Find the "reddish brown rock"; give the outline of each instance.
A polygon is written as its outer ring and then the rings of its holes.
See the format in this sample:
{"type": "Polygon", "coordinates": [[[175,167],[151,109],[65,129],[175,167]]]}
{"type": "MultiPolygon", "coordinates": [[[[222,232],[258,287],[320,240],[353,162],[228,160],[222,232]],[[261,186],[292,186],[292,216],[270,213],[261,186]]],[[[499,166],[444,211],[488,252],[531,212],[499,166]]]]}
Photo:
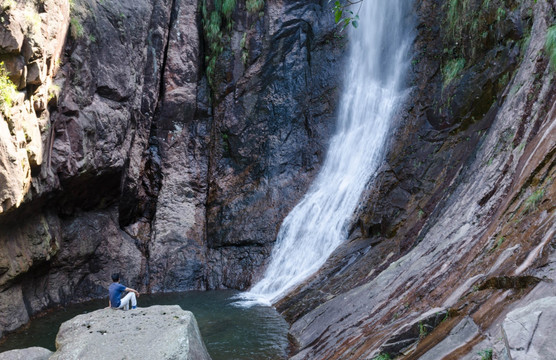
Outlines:
{"type": "MultiPolygon", "coordinates": [[[[522,24],[523,33],[531,34],[520,41],[510,40],[495,16],[490,19],[496,32],[488,33],[488,40],[471,46],[469,41],[456,56],[466,56],[466,67],[450,82],[446,83],[441,69],[453,55],[443,51],[454,45],[442,26],[429,26],[424,24],[442,24],[447,8],[429,0],[418,3],[421,22],[414,65],[416,87],[398,127],[384,167],[368,196],[367,202],[355,216],[350,239],[336,251],[321,271],[277,305],[292,324],[291,332],[298,338],[300,347],[295,359],[372,358],[395,333],[431,308],[450,306],[455,313],[405,354],[407,358],[416,359],[441,342],[465,316],[471,316],[478,328],[472,336],[463,338],[445,354],[458,359],[469,353],[469,358],[489,345],[474,348],[484,335],[502,319],[501,315],[516,301],[543,283],[527,280],[541,277],[555,238],[553,199],[554,193],[554,136],[554,85],[551,68],[544,52],[546,28],[554,22],[550,4],[520,3],[517,8],[506,9],[509,22],[522,24]]],[[[482,2],[469,2],[471,9],[482,2]]]]}

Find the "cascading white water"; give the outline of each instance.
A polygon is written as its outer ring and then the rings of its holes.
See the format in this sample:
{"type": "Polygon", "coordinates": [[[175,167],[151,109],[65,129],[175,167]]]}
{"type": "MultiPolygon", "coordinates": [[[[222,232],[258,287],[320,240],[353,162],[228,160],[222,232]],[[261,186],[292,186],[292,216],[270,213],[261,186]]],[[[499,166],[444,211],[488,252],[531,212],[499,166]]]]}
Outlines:
{"type": "Polygon", "coordinates": [[[408,51],[413,40],[410,16],[412,4],[411,0],[364,0],[359,13],[360,18],[359,27],[350,31],[350,52],[344,90],[341,101],[336,133],[333,137],[322,169],[306,195],[285,219],[280,229],[270,263],[261,281],[254,285],[244,298],[249,301],[268,303],[276,301],[290,289],[304,280],[319,269],[337,246],[347,238],[346,226],[355,209],[364,188],[381,163],[390,121],[396,107],[403,98],[404,90],[403,81],[409,62],[408,51]]]}

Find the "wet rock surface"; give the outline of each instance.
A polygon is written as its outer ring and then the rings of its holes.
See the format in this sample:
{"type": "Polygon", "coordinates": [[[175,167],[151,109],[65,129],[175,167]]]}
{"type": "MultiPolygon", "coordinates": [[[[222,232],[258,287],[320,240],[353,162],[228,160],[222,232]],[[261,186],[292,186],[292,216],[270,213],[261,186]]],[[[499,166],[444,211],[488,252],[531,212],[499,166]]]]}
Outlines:
{"type": "Polygon", "coordinates": [[[56,352],[49,358],[53,360],[74,359],[102,359],[126,357],[130,358],[139,357],[147,359],[173,359],[210,360],[195,319],[192,313],[181,309],[177,304],[172,306],[154,306],[126,311],[107,309],[98,310],[88,314],[80,315],[62,324],[56,339],[56,352]]]}
{"type": "Polygon", "coordinates": [[[282,220],[306,190],[321,164],[333,124],[339,88],[345,40],[334,38],[335,27],[326,7],[315,1],[300,3],[296,1],[275,2],[271,0],[265,4],[264,17],[252,17],[246,21],[239,18],[234,26],[238,28],[231,38],[232,48],[237,59],[241,54],[241,34],[245,31],[245,43],[249,44],[247,61],[242,65],[244,75],[237,77],[237,70],[227,67],[233,88],[214,97],[214,123],[211,134],[209,181],[207,204],[207,240],[212,256],[216,261],[211,262],[209,284],[221,283],[226,286],[245,289],[261,271],[261,266],[268,257],[282,220]]]}

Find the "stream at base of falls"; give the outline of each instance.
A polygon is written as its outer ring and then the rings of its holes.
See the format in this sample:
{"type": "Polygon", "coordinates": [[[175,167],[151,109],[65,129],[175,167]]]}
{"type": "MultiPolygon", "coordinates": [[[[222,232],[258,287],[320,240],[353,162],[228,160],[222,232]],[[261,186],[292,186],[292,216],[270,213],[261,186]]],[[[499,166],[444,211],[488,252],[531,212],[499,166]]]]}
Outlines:
{"type": "MultiPolygon", "coordinates": [[[[227,291],[196,291],[179,293],[148,295],[141,295],[138,301],[139,307],[147,307],[153,305],[179,305],[185,310],[192,311],[196,318],[207,349],[213,360],[271,360],[286,359],[288,325],[274,308],[265,306],[255,306],[247,308],[234,306],[236,291],[227,291]]],[[[59,308],[31,321],[29,325],[0,339],[0,352],[21,348],[36,346],[44,347],[54,351],[56,334],[61,323],[70,319],[77,315],[97,310],[107,306],[107,298],[59,308]]]]}

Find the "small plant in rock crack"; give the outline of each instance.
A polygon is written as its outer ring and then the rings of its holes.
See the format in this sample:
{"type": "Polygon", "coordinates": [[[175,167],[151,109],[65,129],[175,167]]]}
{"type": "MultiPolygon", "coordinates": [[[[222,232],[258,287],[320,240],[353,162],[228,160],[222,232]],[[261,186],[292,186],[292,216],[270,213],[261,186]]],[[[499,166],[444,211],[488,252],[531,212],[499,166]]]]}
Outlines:
{"type": "Polygon", "coordinates": [[[428,332],[425,326],[426,325],[421,322],[420,321],[418,325],[419,327],[419,338],[421,338],[421,339],[427,336],[428,332]]]}
{"type": "Polygon", "coordinates": [[[246,0],[246,9],[251,13],[256,13],[260,11],[264,8],[264,0],[246,0]]]}
{"type": "Polygon", "coordinates": [[[84,29],[78,18],[74,17],[73,16],[70,20],[70,33],[72,38],[75,39],[82,37],[84,34],[84,29]]]}
{"type": "Polygon", "coordinates": [[[461,58],[457,58],[449,61],[445,64],[442,70],[444,82],[444,85],[447,85],[453,81],[461,72],[465,66],[465,59],[461,58]]]}
{"type": "Polygon", "coordinates": [[[13,103],[17,94],[17,88],[15,84],[8,78],[9,73],[5,67],[4,62],[0,62],[0,110],[5,114],[7,114],[13,103]]]}
{"type": "Polygon", "coordinates": [[[371,360],[390,360],[393,358],[387,353],[382,353],[372,358],[371,360]]]}
{"type": "Polygon", "coordinates": [[[477,354],[482,357],[479,359],[484,360],[492,360],[493,354],[493,350],[491,349],[486,349],[477,353],[477,354]]]}
{"type": "Polygon", "coordinates": [[[523,212],[524,213],[529,213],[529,212],[537,209],[537,207],[541,201],[544,196],[545,190],[543,189],[537,189],[537,190],[525,200],[525,206],[523,212]]]}

